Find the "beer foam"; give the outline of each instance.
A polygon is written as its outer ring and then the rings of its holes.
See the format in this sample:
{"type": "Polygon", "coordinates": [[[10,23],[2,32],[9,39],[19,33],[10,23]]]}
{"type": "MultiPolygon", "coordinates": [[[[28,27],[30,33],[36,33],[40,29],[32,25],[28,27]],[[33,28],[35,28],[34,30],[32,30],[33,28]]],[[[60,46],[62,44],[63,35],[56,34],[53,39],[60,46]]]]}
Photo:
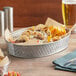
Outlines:
{"type": "Polygon", "coordinates": [[[76,4],[76,0],[63,0],[61,1],[65,4],[76,4]]]}

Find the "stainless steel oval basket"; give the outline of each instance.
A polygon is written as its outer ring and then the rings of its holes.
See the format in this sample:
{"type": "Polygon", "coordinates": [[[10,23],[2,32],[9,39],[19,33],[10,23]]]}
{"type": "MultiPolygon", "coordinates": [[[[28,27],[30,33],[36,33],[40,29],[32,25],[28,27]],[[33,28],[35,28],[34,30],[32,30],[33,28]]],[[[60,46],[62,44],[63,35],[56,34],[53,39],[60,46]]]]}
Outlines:
{"type": "MultiPolygon", "coordinates": [[[[7,41],[9,54],[17,57],[28,58],[42,57],[54,54],[55,53],[59,52],[63,50],[68,47],[68,44],[70,35],[67,35],[67,36],[57,41],[44,44],[36,45],[18,45],[8,42],[7,41]]],[[[16,37],[20,35],[26,28],[23,29],[19,30],[18,30],[12,33],[13,37],[16,37]]]]}

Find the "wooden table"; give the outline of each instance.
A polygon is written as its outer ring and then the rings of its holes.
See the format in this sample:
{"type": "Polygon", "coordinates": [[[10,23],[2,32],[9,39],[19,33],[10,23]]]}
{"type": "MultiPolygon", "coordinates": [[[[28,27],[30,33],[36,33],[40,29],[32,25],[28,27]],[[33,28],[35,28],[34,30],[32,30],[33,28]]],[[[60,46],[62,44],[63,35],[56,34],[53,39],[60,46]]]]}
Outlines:
{"type": "MultiPolygon", "coordinates": [[[[55,59],[65,55],[66,54],[74,50],[75,48],[76,50],[76,34],[72,34],[70,38],[69,44],[68,48],[61,52],[53,55],[41,58],[27,59],[15,58],[17,57],[9,56],[9,57],[11,60],[11,64],[9,66],[9,71],[16,71],[21,73],[21,76],[76,76],[76,73],[64,71],[56,70],[53,68],[55,67],[52,63],[53,59],[54,61],[55,59]]],[[[3,47],[4,49],[5,44],[3,47]]]]}

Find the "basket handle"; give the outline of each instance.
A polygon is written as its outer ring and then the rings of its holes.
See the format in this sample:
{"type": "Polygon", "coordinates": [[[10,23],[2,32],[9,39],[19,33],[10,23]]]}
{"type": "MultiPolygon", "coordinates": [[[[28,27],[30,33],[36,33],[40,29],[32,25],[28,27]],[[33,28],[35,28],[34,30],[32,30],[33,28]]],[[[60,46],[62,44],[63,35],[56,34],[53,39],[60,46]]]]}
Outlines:
{"type": "Polygon", "coordinates": [[[74,24],[72,28],[71,28],[67,34],[70,34],[72,31],[76,26],[76,24],[74,24]]]}

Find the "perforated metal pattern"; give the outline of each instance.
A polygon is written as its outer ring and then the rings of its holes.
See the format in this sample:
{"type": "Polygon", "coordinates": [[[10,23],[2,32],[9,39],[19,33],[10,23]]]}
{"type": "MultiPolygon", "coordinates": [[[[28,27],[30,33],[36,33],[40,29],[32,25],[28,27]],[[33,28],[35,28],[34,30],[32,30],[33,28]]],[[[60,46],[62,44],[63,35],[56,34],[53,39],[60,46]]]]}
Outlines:
{"type": "MultiPolygon", "coordinates": [[[[47,56],[61,51],[68,47],[69,37],[71,35],[69,35],[65,37],[60,40],[59,40],[55,42],[41,45],[37,45],[33,46],[35,45],[30,46],[26,46],[11,44],[13,43],[8,43],[8,45],[9,51],[8,49],[9,53],[10,54],[17,57],[27,58],[40,57],[47,56]]],[[[18,32],[19,35],[19,32],[20,32],[21,35],[21,32],[20,31],[23,31],[25,29],[18,31],[17,31],[13,34],[15,36],[17,33],[18,32]],[[15,33],[16,33],[16,34],[15,35],[15,33]]]]}

